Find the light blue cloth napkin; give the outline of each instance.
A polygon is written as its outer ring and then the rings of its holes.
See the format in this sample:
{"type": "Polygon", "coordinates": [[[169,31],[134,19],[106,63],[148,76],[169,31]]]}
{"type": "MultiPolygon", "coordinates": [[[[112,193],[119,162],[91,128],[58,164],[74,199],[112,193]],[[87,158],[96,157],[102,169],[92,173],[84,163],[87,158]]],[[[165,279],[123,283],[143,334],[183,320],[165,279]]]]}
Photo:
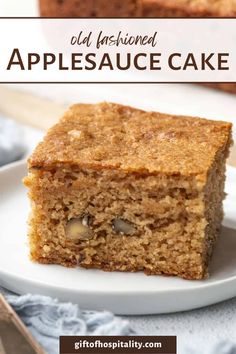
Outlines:
{"type": "MultiPolygon", "coordinates": [[[[78,306],[70,303],[61,303],[56,300],[49,297],[28,294],[22,296],[10,295],[6,295],[6,298],[29,329],[33,335],[46,351],[49,354],[58,354],[59,344],[59,335],[104,335],[158,335],[158,333],[147,333],[141,328],[137,329],[133,329],[129,321],[115,316],[111,313],[106,311],[101,312],[93,311],[81,311],[78,306]]],[[[219,340],[218,344],[210,345],[206,351],[200,350],[201,354],[236,354],[236,344],[228,341],[219,340]]],[[[196,343],[190,344],[188,338],[186,338],[186,343],[182,343],[181,350],[177,354],[199,354],[199,348],[197,348],[196,343]]]]}
{"type": "Polygon", "coordinates": [[[22,295],[24,296],[9,295],[5,296],[7,300],[15,310],[19,316],[29,329],[33,335],[41,345],[46,350],[48,354],[59,354],[59,342],[58,340],[60,335],[130,335],[135,334],[128,321],[114,316],[112,313],[105,311],[101,312],[91,311],[81,311],[78,306],[70,303],[61,303],[52,298],[38,295],[29,295],[22,295]]]}
{"type": "MultiPolygon", "coordinates": [[[[153,333],[147,332],[141,327],[134,329],[130,322],[124,319],[115,316],[111,313],[106,311],[101,312],[93,311],[81,311],[78,306],[70,303],[61,303],[52,298],[39,295],[22,295],[24,296],[9,295],[5,292],[6,299],[12,306],[36,339],[46,351],[49,354],[58,354],[59,344],[59,335],[104,335],[160,335],[160,333],[153,333]]],[[[205,350],[197,346],[197,342],[195,339],[192,344],[188,337],[178,346],[180,349],[177,354],[236,354],[236,338],[232,338],[235,342],[221,340],[217,343],[213,345],[209,344],[208,348],[205,350]]],[[[160,327],[162,322],[160,317],[158,321],[160,327]]]]}

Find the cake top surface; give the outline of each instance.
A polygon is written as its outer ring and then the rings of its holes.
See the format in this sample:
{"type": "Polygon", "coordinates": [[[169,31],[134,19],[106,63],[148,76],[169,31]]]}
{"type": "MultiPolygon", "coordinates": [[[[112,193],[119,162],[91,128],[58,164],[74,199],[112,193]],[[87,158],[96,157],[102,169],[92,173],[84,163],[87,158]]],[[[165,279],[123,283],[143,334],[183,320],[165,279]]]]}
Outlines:
{"type": "Polygon", "coordinates": [[[153,112],[147,112],[129,107],[111,103],[101,103],[96,105],[82,104],[74,105],[68,110],[58,124],[50,128],[44,139],[37,147],[29,160],[29,168],[46,169],[64,165],[74,165],[84,168],[100,169],[104,168],[117,169],[129,172],[160,174],[174,174],[187,176],[192,175],[205,176],[213,162],[216,153],[227,148],[231,138],[231,123],[181,116],[176,116],[153,112]]]}
{"type": "Polygon", "coordinates": [[[177,0],[179,1],[173,0],[165,0],[163,3],[163,0],[144,0],[144,6],[146,3],[150,6],[158,7],[159,6],[171,9],[181,10],[185,12],[193,12],[197,14],[201,15],[201,13],[211,14],[213,16],[227,16],[231,17],[235,16],[236,12],[236,0],[177,0]]]}

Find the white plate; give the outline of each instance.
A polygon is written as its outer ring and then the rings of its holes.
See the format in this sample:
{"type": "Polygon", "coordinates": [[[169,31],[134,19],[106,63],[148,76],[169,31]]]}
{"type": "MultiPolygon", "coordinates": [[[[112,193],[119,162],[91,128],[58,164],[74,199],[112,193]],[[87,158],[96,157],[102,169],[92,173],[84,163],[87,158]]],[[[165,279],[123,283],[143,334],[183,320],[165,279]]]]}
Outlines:
{"type": "Polygon", "coordinates": [[[225,202],[225,215],[223,233],[213,257],[210,279],[202,281],[187,281],[175,277],[153,276],[147,276],[141,273],[124,273],[116,272],[110,273],[97,270],[73,269],[68,269],[60,266],[35,264],[29,261],[27,243],[27,219],[29,207],[26,195],[26,191],[21,182],[22,178],[26,173],[26,167],[24,162],[19,162],[0,168],[0,283],[7,288],[18,293],[39,293],[56,297],[63,300],[79,303],[81,308],[94,309],[107,309],[119,314],[148,314],[174,312],[196,308],[215,303],[232,297],[236,295],[236,214],[235,210],[236,200],[236,169],[228,166],[226,190],[229,194],[225,202]]]}

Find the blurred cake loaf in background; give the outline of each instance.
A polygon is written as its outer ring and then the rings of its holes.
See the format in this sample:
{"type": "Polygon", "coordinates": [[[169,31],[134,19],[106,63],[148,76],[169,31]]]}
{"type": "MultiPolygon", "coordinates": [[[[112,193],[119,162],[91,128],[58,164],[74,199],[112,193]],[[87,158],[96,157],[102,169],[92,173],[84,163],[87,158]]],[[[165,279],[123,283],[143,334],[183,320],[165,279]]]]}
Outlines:
{"type": "Polygon", "coordinates": [[[141,11],[141,7],[140,0],[85,0],[87,1],[79,0],[39,0],[40,8],[40,12],[42,17],[136,17],[142,15],[141,11]]]}
{"type": "Polygon", "coordinates": [[[172,0],[142,0],[143,6],[143,16],[146,17],[232,17],[236,16],[236,4],[235,0],[172,0]]]}
{"type": "Polygon", "coordinates": [[[138,17],[192,17],[236,17],[236,4],[235,0],[167,0],[108,0],[89,0],[85,1],[81,0],[39,0],[41,17],[138,17]]]}
{"type": "Polygon", "coordinates": [[[211,88],[219,89],[220,90],[230,93],[236,94],[236,83],[207,83],[209,84],[204,84],[207,86],[211,88]]]}

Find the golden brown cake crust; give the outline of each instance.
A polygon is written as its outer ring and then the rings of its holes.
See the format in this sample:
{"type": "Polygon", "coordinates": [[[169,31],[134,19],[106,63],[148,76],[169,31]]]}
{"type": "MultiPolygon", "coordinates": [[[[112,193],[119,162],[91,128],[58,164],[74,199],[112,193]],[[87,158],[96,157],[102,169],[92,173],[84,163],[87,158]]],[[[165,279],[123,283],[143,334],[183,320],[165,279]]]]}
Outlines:
{"type": "Polygon", "coordinates": [[[151,112],[147,112],[129,107],[111,103],[102,103],[94,105],[84,105],[80,104],[72,106],[59,123],[50,129],[43,142],[39,144],[29,161],[29,168],[52,168],[61,164],[76,165],[84,168],[105,169],[116,169],[131,172],[150,174],[164,174],[171,175],[175,174],[184,176],[195,175],[200,179],[204,180],[217,151],[227,145],[230,134],[231,124],[226,122],[205,120],[205,119],[177,116],[151,112]]]}
{"type": "Polygon", "coordinates": [[[143,13],[144,17],[236,17],[236,0],[172,0],[143,0],[143,13]]]}
{"type": "Polygon", "coordinates": [[[77,0],[41,0],[39,1],[41,16],[44,17],[134,17],[141,16],[141,1],[139,0],[77,0]]]}

